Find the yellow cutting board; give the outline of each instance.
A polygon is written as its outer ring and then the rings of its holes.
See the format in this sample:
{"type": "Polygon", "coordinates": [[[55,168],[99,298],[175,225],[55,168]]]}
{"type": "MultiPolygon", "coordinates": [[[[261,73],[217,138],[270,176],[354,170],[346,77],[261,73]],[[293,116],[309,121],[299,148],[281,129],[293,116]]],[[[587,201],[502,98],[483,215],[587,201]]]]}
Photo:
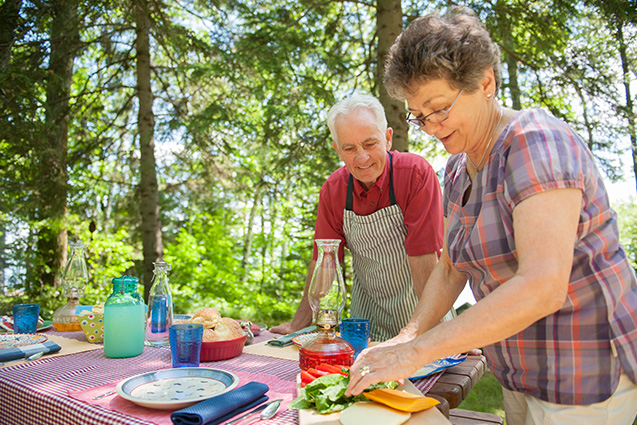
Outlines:
{"type": "MultiPolygon", "coordinates": [[[[340,425],[339,416],[340,418],[340,412],[324,415],[318,414],[315,409],[302,409],[298,411],[299,415],[299,425],[340,425]]],[[[436,407],[431,408],[420,412],[412,413],[411,418],[404,424],[409,425],[423,424],[428,425],[452,425],[436,407]]],[[[407,379],[405,383],[396,389],[419,395],[423,394],[407,379]]]]}

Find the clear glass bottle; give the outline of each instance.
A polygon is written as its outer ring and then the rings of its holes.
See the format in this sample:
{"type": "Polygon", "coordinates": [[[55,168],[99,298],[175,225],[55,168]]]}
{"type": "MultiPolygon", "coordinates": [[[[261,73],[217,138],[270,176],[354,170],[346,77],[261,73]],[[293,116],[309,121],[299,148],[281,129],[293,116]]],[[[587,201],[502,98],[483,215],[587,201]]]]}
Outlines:
{"type": "Polygon", "coordinates": [[[169,336],[168,329],[173,322],[173,304],[168,277],[168,273],[171,269],[170,264],[165,262],[154,262],[154,274],[151,287],[148,298],[148,306],[146,318],[145,332],[146,344],[153,346],[165,346],[169,345],[169,336]]]}
{"type": "Polygon", "coordinates": [[[106,357],[115,358],[133,357],[142,353],[144,346],[144,304],[134,296],[137,291],[138,279],[134,277],[125,276],[113,279],[113,293],[106,299],[104,310],[104,353],[106,357]]]}
{"type": "Polygon", "coordinates": [[[309,302],[313,312],[313,318],[318,330],[317,335],[304,343],[300,350],[300,366],[303,371],[314,367],[321,363],[349,366],[354,362],[354,349],[350,343],[336,335],[336,328],[340,323],[340,317],[346,301],[346,290],[337,254],[340,240],[336,239],[317,239],[318,257],[312,277],[308,294],[309,302]]]}
{"type": "Polygon", "coordinates": [[[76,315],[76,307],[79,303],[79,299],[84,295],[84,289],[88,283],[89,278],[88,269],[85,257],[85,246],[81,241],[69,243],[71,253],[67,262],[62,280],[62,296],[67,298],[66,304],[55,311],[52,318],[53,324],[56,330],[62,332],[82,330],[76,315]]]}

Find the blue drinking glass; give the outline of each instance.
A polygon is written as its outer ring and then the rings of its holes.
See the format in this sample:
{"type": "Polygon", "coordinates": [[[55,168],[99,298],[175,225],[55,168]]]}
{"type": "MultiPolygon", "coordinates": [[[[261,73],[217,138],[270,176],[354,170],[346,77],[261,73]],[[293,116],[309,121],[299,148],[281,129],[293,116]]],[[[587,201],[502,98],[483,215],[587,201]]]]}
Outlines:
{"type": "Polygon", "coordinates": [[[370,331],[370,322],[368,319],[354,318],[348,318],[346,319],[342,319],[340,326],[340,336],[350,343],[353,347],[355,351],[355,357],[368,346],[370,331]]]}
{"type": "Polygon", "coordinates": [[[169,326],[169,334],[172,362],[173,368],[186,367],[198,367],[200,363],[200,358],[203,333],[203,324],[177,324],[169,326]]]}
{"type": "Polygon", "coordinates": [[[37,332],[37,328],[40,306],[39,304],[19,304],[12,306],[14,327],[14,333],[21,333],[34,334],[37,332]]]}

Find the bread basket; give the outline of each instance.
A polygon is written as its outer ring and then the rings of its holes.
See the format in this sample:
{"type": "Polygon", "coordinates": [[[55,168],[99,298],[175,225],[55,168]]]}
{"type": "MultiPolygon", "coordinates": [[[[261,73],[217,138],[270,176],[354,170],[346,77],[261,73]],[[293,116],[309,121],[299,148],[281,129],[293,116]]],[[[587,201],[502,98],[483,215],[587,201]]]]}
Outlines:
{"type": "Polygon", "coordinates": [[[224,360],[236,357],[242,354],[243,348],[248,335],[244,335],[235,339],[216,341],[203,341],[201,351],[200,362],[208,362],[224,360]]]}

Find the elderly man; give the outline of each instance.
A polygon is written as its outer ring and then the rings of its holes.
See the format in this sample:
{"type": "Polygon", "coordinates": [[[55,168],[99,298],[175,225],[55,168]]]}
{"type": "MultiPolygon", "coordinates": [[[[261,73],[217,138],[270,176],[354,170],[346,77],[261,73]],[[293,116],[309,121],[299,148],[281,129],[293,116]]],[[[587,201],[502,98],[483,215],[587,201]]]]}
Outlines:
{"type": "MultiPolygon", "coordinates": [[[[388,128],[383,107],[374,96],[356,94],[332,106],[327,119],[336,152],[345,165],[332,173],[321,188],[314,239],[340,239],[339,260],[343,259],[345,246],[352,252],[353,282],[350,317],[370,319],[372,340],[383,341],[396,335],[409,320],[442,247],[443,226],[440,185],[434,170],[427,161],[418,155],[391,151],[393,128],[388,128]]],[[[310,280],[316,263],[317,250],[315,245],[303,297],[292,322],[273,327],[271,331],[286,334],[303,328],[312,323],[312,314],[307,297],[310,280]]]]}

